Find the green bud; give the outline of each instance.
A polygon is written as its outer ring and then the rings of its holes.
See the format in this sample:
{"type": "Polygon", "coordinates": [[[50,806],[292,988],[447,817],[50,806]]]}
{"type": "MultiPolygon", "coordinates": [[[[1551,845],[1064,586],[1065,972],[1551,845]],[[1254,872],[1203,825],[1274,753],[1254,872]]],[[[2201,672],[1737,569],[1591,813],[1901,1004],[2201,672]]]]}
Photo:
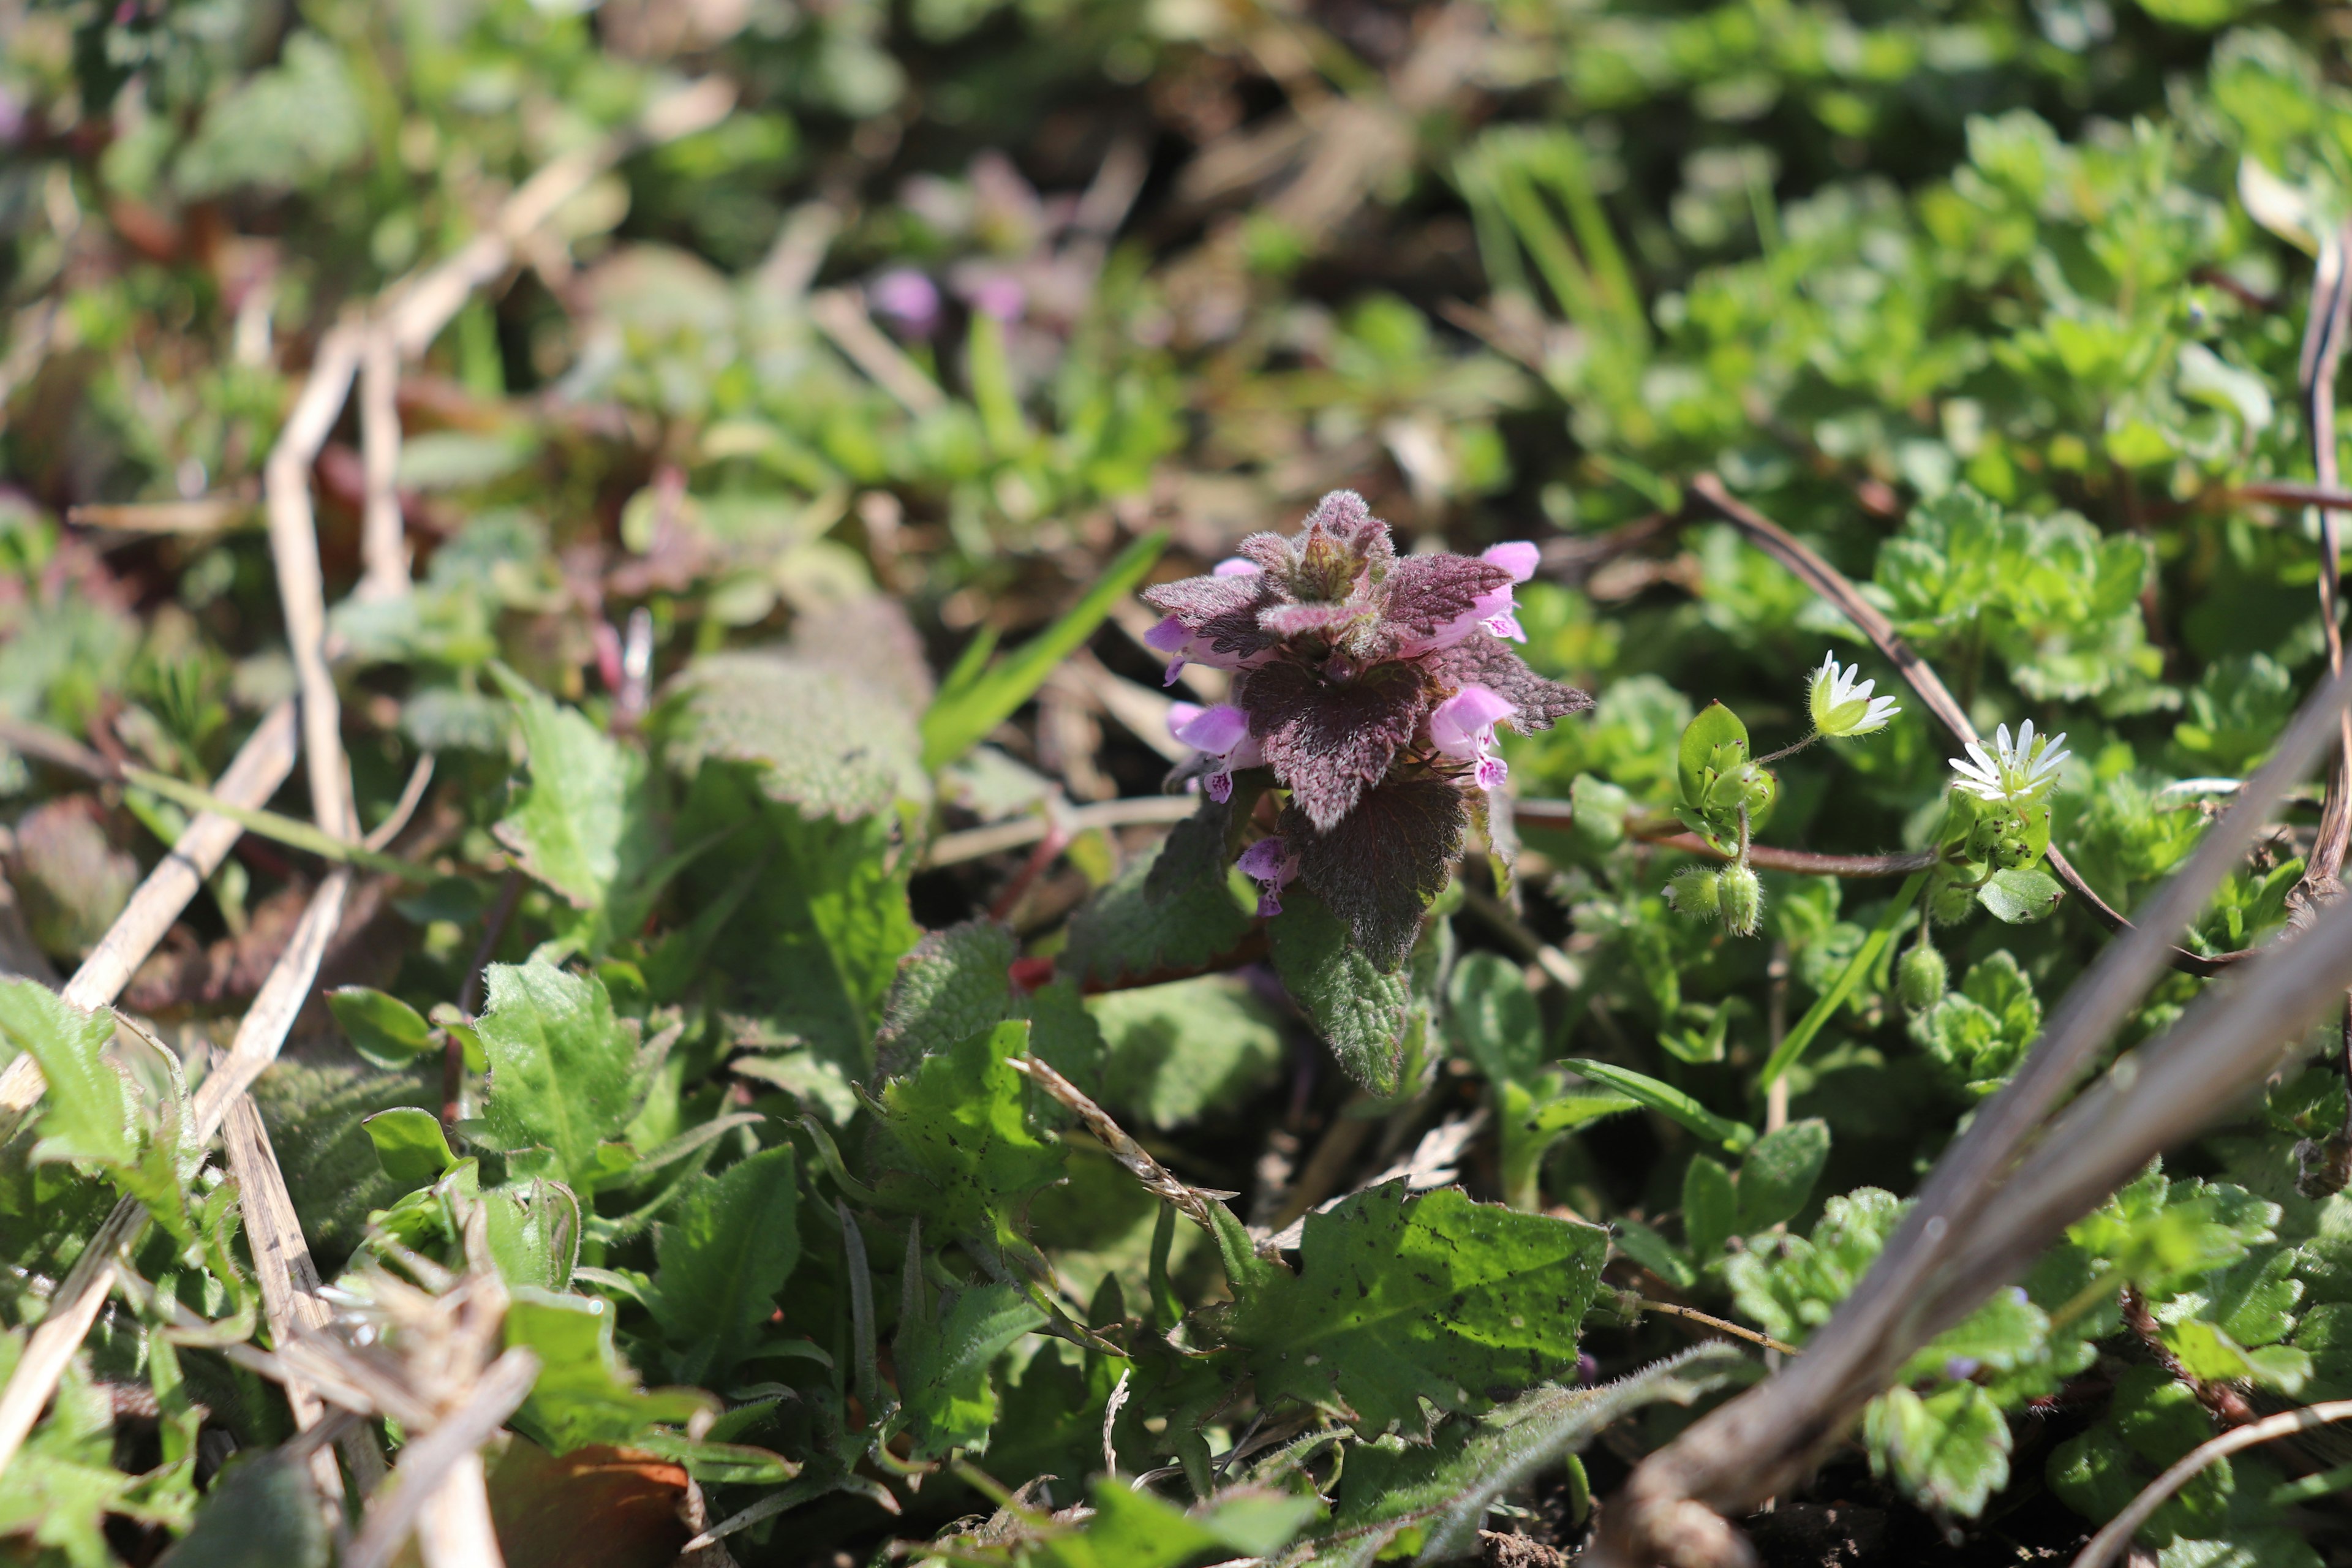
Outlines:
{"type": "Polygon", "coordinates": [[[1763,893],[1759,879],[1751,868],[1742,865],[1732,865],[1723,868],[1716,877],[1717,893],[1727,928],[1734,936],[1753,936],[1759,928],[1763,903],[1763,893]]]}
{"type": "Polygon", "coordinates": [[[1933,923],[1944,925],[1958,924],[1968,920],[1976,908],[1976,889],[1954,883],[1946,883],[1936,889],[1930,900],[1930,913],[1933,923]]]}
{"type": "Polygon", "coordinates": [[[1911,1012],[1924,1012],[1942,1000],[1948,989],[1948,973],[1946,958],[1931,944],[1919,944],[1907,949],[1897,964],[1897,993],[1902,1005],[1911,1012]]]}
{"type": "Polygon", "coordinates": [[[2015,869],[2032,863],[2036,858],[2023,832],[2020,831],[2003,835],[1991,847],[1990,861],[1999,869],[2015,869]]]}
{"type": "Polygon", "coordinates": [[[1712,872],[1696,868],[1686,868],[1676,875],[1664,889],[1664,895],[1669,908],[1678,913],[1697,921],[1711,921],[1719,916],[1720,906],[1716,878],[1712,872]]]}

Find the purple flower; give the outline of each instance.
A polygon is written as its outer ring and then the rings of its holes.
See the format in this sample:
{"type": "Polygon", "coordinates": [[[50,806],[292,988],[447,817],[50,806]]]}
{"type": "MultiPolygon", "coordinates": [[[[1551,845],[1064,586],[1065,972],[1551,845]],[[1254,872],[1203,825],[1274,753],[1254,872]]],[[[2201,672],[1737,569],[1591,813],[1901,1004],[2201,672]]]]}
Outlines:
{"type": "Polygon", "coordinates": [[[938,322],[941,301],[938,288],[928,276],[913,268],[893,268],[876,279],[869,294],[875,309],[908,333],[919,336],[928,334],[938,322]]]}
{"type": "Polygon", "coordinates": [[[1947,1379],[1956,1382],[1966,1381],[1974,1377],[1980,1369],[1981,1363],[1977,1358],[1962,1355],[1954,1355],[1948,1358],[1943,1370],[1947,1379]]]}
{"type": "Polygon", "coordinates": [[[1513,584],[1531,577],[1539,555],[1533,543],[1501,544],[1479,558],[1450,554],[1398,556],[1387,528],[1357,495],[1343,490],[1323,498],[1296,535],[1252,534],[1232,560],[1200,576],[1146,588],[1141,596],[1165,617],[1145,640],[1171,658],[1170,680],[1191,660],[1235,672],[1228,704],[1243,723],[1203,710],[1180,720],[1185,742],[1215,757],[1220,772],[1264,764],[1287,796],[1278,817],[1279,849],[1253,849],[1267,900],[1295,876],[1348,925],[1353,942],[1385,969],[1403,963],[1431,900],[1444,888],[1471,818],[1471,790],[1494,791],[1507,776],[1496,750],[1496,725],[1535,731],[1591,705],[1590,697],[1533,673],[1508,645],[1524,637],[1514,615],[1513,584]]]}
{"type": "Polygon", "coordinates": [[[1261,917],[1270,917],[1281,913],[1279,891],[1297,876],[1300,858],[1288,848],[1281,836],[1268,836],[1255,842],[1243,851],[1236,862],[1237,868],[1261,887],[1257,913],[1261,917]]]}
{"type": "Polygon", "coordinates": [[[968,288],[968,297],[974,309],[1008,324],[1019,321],[1027,308],[1027,290],[1019,279],[1005,274],[992,274],[973,281],[968,288]]]}
{"type": "Polygon", "coordinates": [[[1496,744],[1496,723],[1515,718],[1517,708],[1485,686],[1474,683],[1465,685],[1432,710],[1427,723],[1432,745],[1440,752],[1459,761],[1475,763],[1475,781],[1481,790],[1491,791],[1506,781],[1508,767],[1494,753],[1496,744]]]}
{"type": "Polygon", "coordinates": [[[1176,740],[1215,759],[1215,765],[1202,775],[1202,784],[1210,797],[1221,805],[1231,798],[1234,771],[1263,765],[1263,748],[1249,735],[1247,715],[1229,703],[1204,708],[1181,701],[1171,705],[1168,717],[1170,731],[1176,740]]]}

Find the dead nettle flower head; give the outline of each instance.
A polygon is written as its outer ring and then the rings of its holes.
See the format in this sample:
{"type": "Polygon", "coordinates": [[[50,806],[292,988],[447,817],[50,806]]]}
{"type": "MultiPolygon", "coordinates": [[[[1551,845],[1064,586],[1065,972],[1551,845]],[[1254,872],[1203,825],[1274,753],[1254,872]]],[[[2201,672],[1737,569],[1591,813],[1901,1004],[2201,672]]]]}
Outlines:
{"type": "Polygon", "coordinates": [[[1230,703],[1171,717],[1181,739],[1209,755],[1203,784],[1215,800],[1229,797],[1234,771],[1264,764],[1289,794],[1279,851],[1265,851],[1264,869],[1293,868],[1276,882],[1244,864],[1273,898],[1292,875],[1328,901],[1381,962],[1401,962],[1428,900],[1442,889],[1469,816],[1465,790],[1495,790],[1507,775],[1496,749],[1498,724],[1529,732],[1591,705],[1588,695],[1535,675],[1507,644],[1526,639],[1515,616],[1514,585],[1533,576],[1538,555],[1533,543],[1500,544],[1481,556],[1396,554],[1388,529],[1356,493],[1328,495],[1295,536],[1256,533],[1209,574],[1144,590],[1143,598],[1165,616],[1148,641],[1171,657],[1170,681],[1191,661],[1235,672],[1230,703]]]}

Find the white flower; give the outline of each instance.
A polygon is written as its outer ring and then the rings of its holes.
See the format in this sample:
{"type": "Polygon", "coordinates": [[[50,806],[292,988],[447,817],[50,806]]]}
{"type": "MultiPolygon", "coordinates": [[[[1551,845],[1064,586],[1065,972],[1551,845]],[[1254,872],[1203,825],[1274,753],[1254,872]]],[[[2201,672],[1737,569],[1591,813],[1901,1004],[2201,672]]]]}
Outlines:
{"type": "Polygon", "coordinates": [[[1831,652],[1811,677],[1810,690],[1811,715],[1817,732],[1827,738],[1844,738],[1864,735],[1881,729],[1901,710],[1894,697],[1872,697],[1875,680],[1856,681],[1860,666],[1841,668],[1831,652]]]}
{"type": "Polygon", "coordinates": [[[2000,725],[1996,731],[1997,758],[1988,757],[1981,745],[1973,742],[1967,746],[1969,760],[1952,759],[1950,764],[1958,775],[1956,784],[1987,801],[2021,803],[2038,795],[2054,782],[2057,767],[2070,753],[2062,747],[2066,734],[2037,737],[2030,719],[2022,723],[2013,744],[2008,725],[2000,725]]]}

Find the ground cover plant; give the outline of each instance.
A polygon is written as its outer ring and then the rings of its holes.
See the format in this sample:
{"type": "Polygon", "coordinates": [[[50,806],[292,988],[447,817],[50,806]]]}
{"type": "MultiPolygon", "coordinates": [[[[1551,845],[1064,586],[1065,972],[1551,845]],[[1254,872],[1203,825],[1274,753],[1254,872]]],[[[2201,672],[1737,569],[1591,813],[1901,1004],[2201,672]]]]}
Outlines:
{"type": "Polygon", "coordinates": [[[36,1563],[1138,1564],[1442,1563],[2315,1564],[2352,1559],[2352,731],[2339,588],[2337,374],[2352,310],[2352,84],[2339,12],[2235,1],[1127,4],[131,3],[0,7],[0,1555],[36,1563]]]}

